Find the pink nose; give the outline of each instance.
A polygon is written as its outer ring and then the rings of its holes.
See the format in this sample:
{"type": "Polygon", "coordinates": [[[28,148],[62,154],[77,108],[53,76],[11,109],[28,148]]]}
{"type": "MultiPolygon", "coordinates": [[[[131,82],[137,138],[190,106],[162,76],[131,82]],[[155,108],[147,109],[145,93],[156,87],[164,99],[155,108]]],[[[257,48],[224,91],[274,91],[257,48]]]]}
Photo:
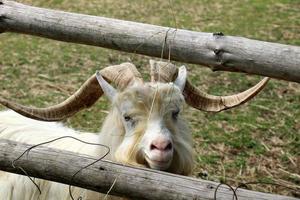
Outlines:
{"type": "Polygon", "coordinates": [[[167,151],[172,150],[173,146],[172,148],[172,144],[170,140],[162,139],[156,139],[155,141],[154,139],[150,146],[150,150],[152,150],[167,151]]]}

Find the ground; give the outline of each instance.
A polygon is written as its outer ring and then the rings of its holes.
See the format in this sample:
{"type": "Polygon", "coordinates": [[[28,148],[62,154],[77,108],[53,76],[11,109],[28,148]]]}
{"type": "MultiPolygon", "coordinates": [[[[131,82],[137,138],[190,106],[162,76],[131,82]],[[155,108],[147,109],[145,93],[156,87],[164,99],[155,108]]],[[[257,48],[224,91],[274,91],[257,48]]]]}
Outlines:
{"type": "MultiPolygon", "coordinates": [[[[239,183],[256,181],[280,184],[294,189],[294,190],[279,186],[258,184],[249,185],[249,189],[299,197],[300,179],[300,84],[276,80],[271,80],[266,89],[252,101],[240,107],[220,113],[215,114],[202,112],[186,107],[185,114],[190,124],[195,141],[196,161],[194,176],[206,179],[238,185],[239,183]]],[[[240,36],[267,41],[300,46],[300,2],[296,0],[242,0],[238,1],[224,0],[215,1],[203,0],[147,0],[143,1],[139,0],[91,0],[87,1],[81,0],[20,0],[18,1],[32,5],[75,12],[174,27],[207,32],[222,32],[227,35],[240,36]]],[[[74,91],[92,74],[97,70],[109,65],[130,61],[137,65],[147,78],[149,57],[137,55],[82,45],[65,43],[19,34],[6,33],[0,35],[0,95],[27,105],[42,106],[51,105],[61,101],[74,91]]],[[[245,89],[255,84],[261,77],[234,73],[222,72],[213,72],[208,69],[195,65],[187,65],[191,81],[205,91],[214,94],[231,94],[245,89]]],[[[88,131],[97,131],[105,115],[108,107],[106,99],[102,98],[94,107],[79,113],[65,122],[75,128],[88,131]]]]}

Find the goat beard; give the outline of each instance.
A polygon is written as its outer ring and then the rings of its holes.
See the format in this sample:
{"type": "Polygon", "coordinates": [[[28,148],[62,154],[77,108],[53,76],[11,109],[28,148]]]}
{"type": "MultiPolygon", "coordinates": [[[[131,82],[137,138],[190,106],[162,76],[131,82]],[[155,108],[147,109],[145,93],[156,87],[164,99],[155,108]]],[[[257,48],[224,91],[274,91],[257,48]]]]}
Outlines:
{"type": "MultiPolygon", "coordinates": [[[[193,156],[192,149],[190,149],[186,147],[183,147],[178,150],[179,149],[175,148],[173,158],[169,167],[165,170],[162,171],[183,175],[190,175],[192,170],[193,162],[193,156]],[[190,155],[192,156],[187,156],[190,155]]],[[[132,146],[134,147],[129,148],[124,151],[122,149],[118,149],[116,152],[115,157],[116,161],[122,163],[126,165],[140,167],[151,168],[145,158],[145,155],[143,149],[136,147],[132,146]]]]}
{"type": "Polygon", "coordinates": [[[116,151],[115,155],[115,159],[116,161],[126,165],[141,167],[145,167],[149,168],[145,159],[142,149],[135,148],[133,147],[134,148],[129,148],[124,151],[120,148],[116,151]]]}
{"type": "Polygon", "coordinates": [[[127,165],[142,167],[147,167],[147,165],[142,148],[140,148],[139,144],[141,140],[145,128],[141,126],[136,129],[136,131],[129,137],[133,137],[131,140],[130,145],[122,146],[122,143],[116,151],[114,156],[116,161],[121,163],[127,165]]]}

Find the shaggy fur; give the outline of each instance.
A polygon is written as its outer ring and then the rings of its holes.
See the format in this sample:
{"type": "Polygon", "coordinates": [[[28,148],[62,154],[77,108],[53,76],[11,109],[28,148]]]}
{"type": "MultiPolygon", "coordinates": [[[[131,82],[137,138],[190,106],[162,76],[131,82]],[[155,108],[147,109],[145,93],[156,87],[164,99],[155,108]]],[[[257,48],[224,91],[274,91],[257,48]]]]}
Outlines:
{"type": "MultiPolygon", "coordinates": [[[[113,101],[111,110],[106,119],[99,134],[88,133],[84,133],[65,127],[59,123],[41,122],[26,118],[11,111],[6,111],[0,112],[0,138],[8,139],[20,142],[32,144],[36,144],[67,135],[75,137],[88,142],[100,143],[110,147],[111,153],[104,159],[108,159],[130,165],[149,167],[143,152],[144,147],[143,144],[145,131],[151,128],[150,121],[159,119],[171,133],[174,150],[173,158],[170,166],[166,171],[173,173],[185,175],[190,174],[193,166],[193,162],[192,139],[188,128],[185,121],[179,116],[175,118],[172,114],[175,110],[182,110],[184,103],[184,99],[179,89],[172,83],[165,84],[161,83],[149,83],[143,85],[133,86],[117,94],[117,96],[113,101]],[[131,124],[132,131],[128,131],[128,127],[124,125],[124,116],[127,115],[134,119],[131,124]]],[[[36,179],[37,184],[41,187],[42,194],[40,195],[37,189],[30,181],[27,177],[8,173],[0,171],[0,199],[13,200],[55,200],[70,199],[67,185],[36,179]]],[[[86,145],[70,139],[65,139],[46,146],[72,151],[96,157],[99,157],[104,154],[105,148],[90,145],[86,145]]],[[[104,196],[98,193],[73,187],[73,195],[76,199],[80,196],[86,200],[102,199],[104,196]]],[[[119,198],[110,196],[108,199],[121,199],[119,198]]]]}

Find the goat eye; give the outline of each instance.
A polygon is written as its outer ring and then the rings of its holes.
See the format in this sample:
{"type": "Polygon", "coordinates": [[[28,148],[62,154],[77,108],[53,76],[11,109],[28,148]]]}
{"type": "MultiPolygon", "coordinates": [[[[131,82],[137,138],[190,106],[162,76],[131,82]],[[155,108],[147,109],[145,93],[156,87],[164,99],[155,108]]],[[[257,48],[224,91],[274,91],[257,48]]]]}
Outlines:
{"type": "Polygon", "coordinates": [[[178,110],[174,111],[173,110],[172,115],[173,119],[177,119],[178,116],[180,111],[178,110]]]}
{"type": "Polygon", "coordinates": [[[125,114],[124,119],[126,122],[133,120],[132,119],[130,116],[126,115],[125,114]]]}

